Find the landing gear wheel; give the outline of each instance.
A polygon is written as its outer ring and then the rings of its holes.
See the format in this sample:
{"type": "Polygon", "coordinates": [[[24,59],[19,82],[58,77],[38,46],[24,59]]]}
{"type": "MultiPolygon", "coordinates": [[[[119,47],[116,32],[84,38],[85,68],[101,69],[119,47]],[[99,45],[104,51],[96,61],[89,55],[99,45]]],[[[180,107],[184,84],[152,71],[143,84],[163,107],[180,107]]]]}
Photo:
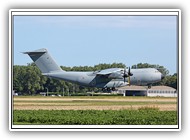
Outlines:
{"type": "Polygon", "coordinates": [[[148,89],[150,89],[152,85],[148,85],[148,89]]]}
{"type": "Polygon", "coordinates": [[[115,91],[116,90],[115,87],[111,87],[113,88],[110,90],[115,91]]]}

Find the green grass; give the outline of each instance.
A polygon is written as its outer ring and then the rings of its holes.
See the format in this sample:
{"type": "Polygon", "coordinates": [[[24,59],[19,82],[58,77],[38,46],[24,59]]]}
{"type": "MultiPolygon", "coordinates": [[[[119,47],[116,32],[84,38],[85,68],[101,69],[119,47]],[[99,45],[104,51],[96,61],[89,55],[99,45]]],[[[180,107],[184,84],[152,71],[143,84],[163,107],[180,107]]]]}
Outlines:
{"type": "Polygon", "coordinates": [[[156,108],[141,108],[138,110],[14,110],[13,113],[13,123],[15,124],[26,125],[31,124],[56,125],[176,125],[177,123],[177,111],[160,111],[156,108]]]}

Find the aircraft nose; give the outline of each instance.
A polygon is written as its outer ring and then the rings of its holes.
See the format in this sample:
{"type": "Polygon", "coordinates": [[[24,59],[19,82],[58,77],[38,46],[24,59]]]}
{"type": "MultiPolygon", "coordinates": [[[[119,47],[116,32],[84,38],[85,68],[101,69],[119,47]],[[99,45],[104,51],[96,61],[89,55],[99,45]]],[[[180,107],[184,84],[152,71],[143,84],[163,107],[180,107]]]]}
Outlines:
{"type": "Polygon", "coordinates": [[[165,78],[165,77],[162,73],[161,76],[161,80],[165,78]]]}

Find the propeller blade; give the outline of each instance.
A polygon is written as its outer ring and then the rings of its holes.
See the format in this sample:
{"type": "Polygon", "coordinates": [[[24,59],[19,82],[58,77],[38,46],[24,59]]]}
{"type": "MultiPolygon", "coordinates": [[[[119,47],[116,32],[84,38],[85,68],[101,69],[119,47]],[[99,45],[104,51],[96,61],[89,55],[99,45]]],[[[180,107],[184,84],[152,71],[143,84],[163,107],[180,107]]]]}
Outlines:
{"type": "Polygon", "coordinates": [[[123,74],[124,79],[124,83],[127,81],[125,80],[126,74],[126,68],[124,68],[124,76],[123,74]]]}
{"type": "Polygon", "coordinates": [[[128,72],[129,77],[130,76],[134,76],[133,75],[130,70],[130,66],[128,72]]]}
{"type": "Polygon", "coordinates": [[[128,73],[129,77],[128,78],[128,83],[130,87],[130,68],[129,66],[128,73]]]}
{"type": "Polygon", "coordinates": [[[128,79],[129,87],[130,85],[130,77],[129,75],[128,79]]]}
{"type": "Polygon", "coordinates": [[[130,73],[130,68],[129,66],[128,73],[130,73]]]}

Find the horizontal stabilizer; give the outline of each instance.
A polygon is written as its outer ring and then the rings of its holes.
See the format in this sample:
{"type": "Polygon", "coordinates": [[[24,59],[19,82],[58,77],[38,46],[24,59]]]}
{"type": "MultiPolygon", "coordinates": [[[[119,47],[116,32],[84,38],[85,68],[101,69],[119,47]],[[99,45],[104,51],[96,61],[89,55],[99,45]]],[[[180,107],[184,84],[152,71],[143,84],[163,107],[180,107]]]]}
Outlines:
{"type": "Polygon", "coordinates": [[[44,49],[41,49],[29,52],[23,52],[23,54],[42,54],[47,52],[47,50],[43,48],[44,49]]]}

